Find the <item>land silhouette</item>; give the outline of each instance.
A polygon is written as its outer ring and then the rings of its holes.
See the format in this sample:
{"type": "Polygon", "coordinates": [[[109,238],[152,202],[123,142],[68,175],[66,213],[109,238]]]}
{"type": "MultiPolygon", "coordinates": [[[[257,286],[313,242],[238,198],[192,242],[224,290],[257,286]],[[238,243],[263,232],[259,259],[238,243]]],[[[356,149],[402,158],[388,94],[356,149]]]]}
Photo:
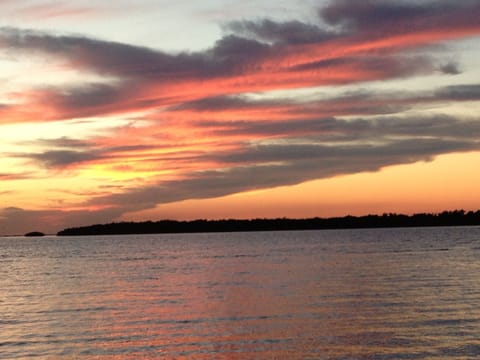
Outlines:
{"type": "Polygon", "coordinates": [[[45,234],[41,232],[35,231],[31,232],[29,232],[24,235],[26,237],[43,237],[45,234]]]}
{"type": "Polygon", "coordinates": [[[325,218],[290,219],[286,218],[240,220],[236,219],[179,221],[173,220],[168,220],[137,222],[117,222],[106,224],[98,224],[80,227],[68,228],[58,232],[57,236],[86,235],[109,235],[132,234],[179,233],[224,232],[257,231],[306,230],[336,229],[374,228],[397,227],[422,227],[445,226],[465,226],[480,225],[480,210],[474,211],[455,210],[438,213],[422,213],[411,215],[407,215],[391,213],[380,215],[352,216],[325,218]]]}

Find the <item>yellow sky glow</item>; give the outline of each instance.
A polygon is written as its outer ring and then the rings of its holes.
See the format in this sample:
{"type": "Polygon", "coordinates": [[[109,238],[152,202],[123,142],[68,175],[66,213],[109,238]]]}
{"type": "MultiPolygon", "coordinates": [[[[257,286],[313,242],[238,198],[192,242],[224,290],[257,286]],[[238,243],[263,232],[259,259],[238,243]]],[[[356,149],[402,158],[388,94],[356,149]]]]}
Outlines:
{"type": "Polygon", "coordinates": [[[480,152],[443,155],[432,161],[387,167],[378,172],[370,172],[312,181],[296,185],[265,190],[246,192],[213,199],[189,200],[158,206],[154,209],[125,215],[124,219],[142,220],[146,218],[157,219],[168,218],[190,220],[200,218],[214,218],[291,217],[297,218],[318,216],[325,217],[351,215],[379,214],[392,212],[401,213],[432,212],[463,208],[467,210],[477,209],[480,203],[480,152]]]}

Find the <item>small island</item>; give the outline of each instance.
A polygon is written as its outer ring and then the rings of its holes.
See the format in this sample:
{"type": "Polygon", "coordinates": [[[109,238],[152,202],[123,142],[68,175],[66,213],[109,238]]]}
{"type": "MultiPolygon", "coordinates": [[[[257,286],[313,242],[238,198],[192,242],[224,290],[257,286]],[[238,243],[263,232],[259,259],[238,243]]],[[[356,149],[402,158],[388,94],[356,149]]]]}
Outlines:
{"type": "Polygon", "coordinates": [[[24,235],[26,237],[41,237],[45,236],[45,234],[41,232],[35,231],[31,232],[29,232],[24,235]]]}

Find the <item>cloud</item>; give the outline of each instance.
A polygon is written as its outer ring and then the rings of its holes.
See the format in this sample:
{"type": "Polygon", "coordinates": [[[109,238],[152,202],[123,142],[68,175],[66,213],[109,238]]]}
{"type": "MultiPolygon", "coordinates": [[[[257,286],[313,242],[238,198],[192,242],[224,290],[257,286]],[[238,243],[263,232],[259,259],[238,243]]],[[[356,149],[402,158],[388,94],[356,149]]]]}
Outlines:
{"type": "Polygon", "coordinates": [[[326,30],[315,24],[311,24],[298,21],[277,22],[267,19],[259,21],[251,21],[247,20],[241,21],[234,21],[227,25],[225,29],[241,36],[254,39],[273,44],[309,44],[322,42],[333,39],[340,35],[335,32],[326,30]]]}
{"type": "Polygon", "coordinates": [[[438,90],[434,95],[439,99],[444,100],[467,101],[476,101],[480,100],[480,84],[471,84],[467,85],[456,85],[448,86],[444,88],[438,90]]]}
{"type": "MultiPolygon", "coordinates": [[[[181,179],[161,182],[144,187],[127,189],[124,193],[92,199],[87,205],[117,207],[134,211],[153,207],[159,204],[195,198],[210,198],[250,190],[295,184],[309,180],[368,171],[377,171],[386,166],[432,160],[435,156],[447,153],[480,150],[480,121],[476,119],[459,119],[447,116],[412,117],[388,117],[377,119],[359,119],[351,121],[332,119],[322,120],[327,133],[320,129],[318,134],[296,137],[290,136],[272,141],[261,141],[257,143],[247,143],[241,148],[225,153],[204,155],[218,164],[217,169],[193,172],[184,175],[181,179]],[[330,135],[332,132],[341,135],[338,142],[330,135]]],[[[250,131],[267,131],[256,123],[248,125],[250,131]]],[[[291,135],[292,129],[287,130],[291,135]]]]}
{"type": "Polygon", "coordinates": [[[59,150],[53,150],[40,153],[36,153],[17,155],[17,157],[27,157],[34,160],[39,162],[48,168],[65,167],[69,165],[90,161],[97,160],[102,157],[94,153],[81,151],[59,150]]]}
{"type": "Polygon", "coordinates": [[[459,132],[476,133],[475,121],[458,122],[446,117],[425,118],[419,117],[411,119],[408,123],[401,117],[381,120],[351,119],[347,121],[337,118],[342,115],[354,116],[392,114],[398,113],[422,103],[434,103],[448,101],[473,101],[480,100],[480,91],[477,84],[444,87],[431,92],[411,93],[406,91],[393,93],[380,93],[369,91],[342,94],[330,99],[312,99],[284,98],[261,100],[243,96],[224,96],[210,97],[183,103],[167,108],[156,115],[157,121],[144,128],[125,129],[125,145],[119,146],[106,137],[87,140],[78,140],[66,137],[31,141],[30,145],[45,148],[41,151],[10,154],[13,157],[31,159],[45,167],[61,169],[89,163],[112,163],[112,166],[119,166],[123,160],[127,161],[133,154],[141,152],[146,162],[163,161],[162,166],[170,168],[164,161],[180,164],[179,160],[201,162],[202,152],[187,152],[181,150],[183,141],[190,141],[188,133],[183,140],[179,131],[182,119],[189,118],[184,124],[184,131],[217,138],[217,146],[228,141],[238,142],[249,136],[257,140],[274,137],[323,136],[325,141],[344,141],[363,136],[368,133],[378,136],[390,133],[390,135],[410,135],[407,130],[412,129],[416,132],[422,131],[427,135],[439,135],[443,129],[452,134],[459,132]],[[159,138],[169,133],[176,134],[177,140],[164,137],[162,144],[145,144],[145,139],[159,138]],[[169,155],[154,155],[161,146],[169,155]],[[171,120],[162,122],[162,118],[171,120]],[[171,157],[172,151],[177,154],[171,157]]]}
{"type": "Polygon", "coordinates": [[[81,6],[73,6],[67,3],[56,1],[58,2],[46,2],[34,5],[30,4],[20,7],[13,11],[13,15],[26,19],[40,19],[42,20],[56,18],[72,18],[83,17],[97,13],[98,9],[93,7],[81,6]]]}
{"type": "Polygon", "coordinates": [[[277,121],[273,120],[263,121],[231,121],[227,123],[219,121],[213,122],[201,122],[197,126],[208,128],[212,128],[212,132],[221,136],[243,135],[244,136],[282,136],[295,137],[304,134],[308,135],[322,133],[330,136],[334,136],[333,132],[338,121],[333,118],[325,118],[321,119],[297,119],[293,121],[277,121]]]}
{"type": "Polygon", "coordinates": [[[94,205],[103,204],[124,209],[123,211],[135,211],[155,207],[156,205],[188,199],[216,197],[239,192],[295,184],[309,180],[368,171],[377,171],[384,166],[430,160],[435,156],[447,152],[476,150],[480,149],[479,144],[450,140],[437,141],[436,140],[403,140],[380,146],[354,145],[343,147],[330,147],[322,145],[283,145],[261,146],[247,152],[224,156],[222,160],[240,163],[265,163],[233,167],[227,170],[205,171],[179,181],[171,181],[148,187],[132,189],[120,194],[96,198],[89,202],[94,205]]]}
{"type": "Polygon", "coordinates": [[[365,81],[390,79],[433,73],[439,70],[448,74],[459,73],[459,65],[423,54],[416,54],[412,49],[433,45],[448,40],[480,33],[480,26],[477,20],[480,13],[480,5],[472,0],[453,5],[448,1],[426,2],[419,5],[408,2],[397,3],[378,0],[359,2],[342,0],[334,2],[319,11],[318,23],[295,21],[278,22],[267,20],[233,22],[225,27],[229,31],[210,48],[203,51],[171,53],[149,48],[85,37],[0,27],[0,47],[21,54],[33,54],[57,58],[68,63],[80,72],[91,72],[110,78],[110,82],[79,84],[58,89],[46,87],[36,90],[32,101],[37,104],[38,112],[25,112],[24,119],[59,119],[148,110],[158,107],[176,105],[206,97],[214,97],[251,92],[326,85],[349,84],[365,81]],[[118,81],[111,82],[112,77],[118,81]]]}
{"type": "Polygon", "coordinates": [[[91,138],[89,141],[76,139],[65,137],[60,138],[46,139],[40,139],[27,142],[31,146],[43,147],[45,150],[35,152],[15,153],[9,155],[12,157],[29,159],[42,165],[47,168],[63,169],[82,164],[96,162],[103,162],[120,161],[129,157],[131,153],[147,151],[157,149],[157,147],[150,145],[131,145],[107,146],[95,143],[91,138]]]}
{"type": "Polygon", "coordinates": [[[249,63],[259,59],[266,53],[269,47],[257,41],[233,35],[226,36],[217,41],[213,47],[203,52],[184,52],[171,54],[158,50],[121,43],[68,35],[55,35],[38,31],[4,27],[0,31],[0,46],[16,52],[37,53],[61,58],[68,61],[77,68],[94,72],[98,74],[116,76],[123,80],[132,79],[165,83],[187,79],[206,79],[219,76],[236,74],[246,71],[249,63]]]}
{"type": "Polygon", "coordinates": [[[78,109],[102,106],[116,101],[121,100],[121,94],[119,93],[119,89],[114,86],[101,83],[97,83],[95,84],[84,84],[86,85],[70,88],[62,89],[63,91],[56,94],[57,97],[53,99],[53,102],[57,102],[56,106],[63,108],[73,108],[78,109]]]}
{"type": "Polygon", "coordinates": [[[28,145],[35,145],[44,147],[65,148],[88,148],[94,145],[92,141],[76,139],[64,136],[59,138],[43,139],[38,139],[25,143],[28,145]]]}
{"type": "MultiPolygon", "coordinates": [[[[32,174],[30,173],[25,172],[23,173],[0,173],[0,180],[4,181],[13,180],[18,180],[27,179],[32,177],[32,174]]],[[[2,193],[6,193],[8,192],[4,192],[2,193]]]]}
{"type": "Polygon", "coordinates": [[[38,139],[20,143],[20,145],[24,145],[30,147],[39,147],[43,150],[34,152],[14,153],[9,154],[10,157],[17,158],[22,158],[29,159],[40,164],[44,167],[49,168],[63,168],[68,167],[71,165],[100,159],[104,156],[96,149],[96,145],[91,141],[76,139],[64,136],[64,137],[48,139],[38,139]]]}
{"type": "Polygon", "coordinates": [[[448,62],[440,66],[440,71],[446,74],[455,75],[457,75],[461,73],[462,72],[460,68],[458,63],[454,62],[448,62]]]}
{"type": "Polygon", "coordinates": [[[443,87],[426,91],[418,92],[402,90],[390,91],[378,91],[366,90],[341,93],[335,97],[326,98],[322,95],[314,95],[307,98],[290,97],[283,97],[272,99],[256,99],[251,97],[234,95],[208,97],[183,103],[166,108],[162,113],[171,117],[190,118],[198,127],[212,127],[228,129],[239,127],[245,127],[249,121],[256,120],[259,127],[265,127],[264,123],[272,119],[271,126],[289,126],[284,123],[289,120],[302,126],[315,126],[315,123],[301,124],[306,120],[311,119],[316,121],[321,118],[346,115],[354,116],[365,115],[376,115],[400,113],[422,104],[429,104],[442,103],[446,101],[480,101],[480,84],[466,84],[443,87]],[[196,117],[202,120],[195,121],[196,117]],[[228,117],[228,121],[223,120],[228,117]]]}
{"type": "Polygon", "coordinates": [[[240,96],[218,96],[202,98],[172,106],[167,109],[169,111],[193,110],[199,112],[206,111],[210,111],[233,110],[246,108],[251,109],[257,107],[266,108],[276,106],[283,106],[286,102],[290,102],[287,98],[263,101],[250,99],[244,96],[238,95],[240,96]]]}
{"type": "Polygon", "coordinates": [[[345,145],[342,140],[339,145],[324,145],[327,139],[335,141],[334,137],[329,136],[321,137],[306,137],[296,140],[290,139],[280,142],[255,144],[239,151],[216,156],[216,159],[228,164],[275,163],[279,162],[294,163],[313,160],[323,165],[333,158],[337,159],[339,164],[352,162],[359,163],[366,163],[356,158],[367,156],[372,158],[379,157],[398,161],[398,156],[404,156],[408,159],[415,159],[419,160],[426,156],[431,156],[449,152],[475,150],[479,146],[480,123],[477,121],[465,123],[446,118],[434,119],[405,119],[401,122],[396,119],[391,119],[373,122],[364,120],[357,120],[353,122],[338,121],[337,127],[330,123],[330,131],[340,132],[356,140],[349,144],[345,145]]]}
{"type": "Polygon", "coordinates": [[[143,78],[151,76],[166,79],[172,79],[172,77],[191,76],[192,71],[202,71],[201,59],[197,59],[194,55],[184,54],[171,55],[143,47],[76,36],[62,35],[52,35],[42,32],[30,30],[23,30],[5,27],[0,29],[1,44],[9,50],[42,53],[46,55],[55,56],[65,59],[78,67],[107,75],[119,75],[123,78],[143,78]]]}
{"type": "Polygon", "coordinates": [[[349,141],[375,140],[380,141],[387,137],[410,137],[415,138],[419,136],[434,137],[449,137],[474,140],[476,137],[480,137],[480,124],[478,120],[458,120],[451,116],[409,117],[392,116],[390,117],[377,117],[373,119],[353,119],[345,120],[333,118],[309,119],[299,119],[292,121],[235,121],[226,123],[220,122],[203,122],[198,126],[212,127],[214,133],[225,136],[236,135],[269,137],[273,136],[283,138],[287,143],[289,139],[296,141],[302,136],[313,137],[318,141],[329,143],[349,141]]]}
{"type": "Polygon", "coordinates": [[[319,10],[320,17],[329,24],[344,27],[351,31],[364,32],[375,32],[381,36],[396,33],[402,34],[423,31],[445,29],[466,29],[479,26],[477,19],[480,12],[480,4],[475,0],[467,0],[460,2],[453,2],[449,0],[415,2],[403,1],[370,0],[366,1],[344,0],[336,0],[326,7],[319,10]]]}
{"type": "Polygon", "coordinates": [[[55,115],[54,119],[64,119],[95,116],[106,114],[119,113],[126,110],[134,110],[143,106],[130,101],[132,94],[130,93],[135,91],[135,87],[124,84],[87,83],[82,85],[62,88],[56,88],[52,87],[37,90],[36,95],[36,102],[46,104],[53,110],[55,115]]]}
{"type": "MultiPolygon", "coordinates": [[[[253,73],[259,70],[266,59],[273,59],[291,56],[291,50],[302,52],[313,48],[303,45],[328,45],[332,50],[349,48],[355,42],[358,46],[369,41],[368,37],[356,37],[356,33],[348,32],[339,33],[323,29],[321,23],[317,24],[304,23],[299,21],[277,22],[266,20],[233,22],[226,27],[234,33],[223,36],[212,48],[199,52],[170,54],[157,50],[125,44],[69,35],[53,35],[36,31],[11,28],[0,28],[0,37],[4,47],[19,51],[33,51],[62,57],[81,67],[105,74],[117,75],[123,78],[151,78],[161,81],[208,78],[228,74],[253,73]]],[[[421,5],[375,1],[360,2],[343,0],[334,2],[327,7],[320,10],[321,19],[332,24],[348,22],[356,24],[358,31],[385,25],[389,28],[400,33],[421,31],[447,27],[453,32],[462,30],[467,26],[473,27],[472,31],[478,33],[480,27],[477,20],[480,9],[480,5],[474,1],[467,1],[453,5],[446,1],[425,3],[421,5]],[[396,24],[402,24],[401,28],[392,25],[392,21],[396,24]],[[446,25],[439,22],[444,19],[448,20],[446,25]],[[407,21],[409,25],[413,22],[415,26],[406,26],[407,21]]],[[[312,53],[312,57],[319,57],[318,61],[331,58],[312,53]]],[[[423,42],[442,40],[434,37],[430,41],[427,37],[423,42]]],[[[378,31],[384,37],[389,35],[378,31]]]]}
{"type": "MultiPolygon", "coordinates": [[[[422,91],[395,88],[393,81],[389,91],[358,90],[326,96],[330,86],[357,84],[368,89],[368,81],[384,81],[430,74],[441,76],[459,74],[461,67],[449,53],[431,51],[432,47],[452,40],[480,34],[480,3],[469,0],[459,3],[441,0],[424,2],[371,0],[363,1],[337,0],[318,10],[318,16],[310,21],[275,21],[267,19],[237,21],[226,25],[222,37],[203,51],[172,52],[75,35],[0,27],[0,50],[31,58],[42,57],[58,61],[77,74],[77,80],[63,85],[46,83],[18,93],[7,94],[13,101],[0,106],[1,122],[69,120],[110,115],[109,120],[134,118],[142,121],[142,126],[126,126],[86,139],[72,137],[40,138],[24,144],[25,150],[5,154],[54,170],[82,168],[99,164],[112,171],[154,173],[136,188],[124,182],[110,196],[103,192],[85,192],[85,197],[93,197],[70,211],[34,212],[20,209],[4,211],[2,216],[13,224],[16,219],[52,219],[51,224],[85,224],[111,219],[127,212],[150,208],[162,203],[188,199],[214,197],[249,190],[294,184],[309,180],[367,171],[376,171],[386,166],[426,160],[451,152],[479,150],[480,119],[454,117],[447,114],[423,115],[422,109],[440,104],[480,100],[479,84],[463,84],[422,91]],[[322,93],[305,96],[286,95],[287,91],[322,86],[322,93]],[[279,90],[285,95],[264,94],[279,90]]],[[[16,174],[4,173],[0,179],[9,179],[16,174]]]]}

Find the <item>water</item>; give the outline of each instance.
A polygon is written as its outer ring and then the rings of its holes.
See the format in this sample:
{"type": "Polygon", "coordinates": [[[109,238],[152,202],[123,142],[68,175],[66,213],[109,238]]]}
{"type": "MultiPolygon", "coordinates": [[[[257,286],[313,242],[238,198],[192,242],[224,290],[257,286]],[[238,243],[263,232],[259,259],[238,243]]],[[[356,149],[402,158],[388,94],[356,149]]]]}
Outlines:
{"type": "Polygon", "coordinates": [[[477,359],[480,354],[480,227],[437,228],[279,232],[87,237],[0,238],[0,359],[38,358],[43,359],[407,359],[477,359]]]}

